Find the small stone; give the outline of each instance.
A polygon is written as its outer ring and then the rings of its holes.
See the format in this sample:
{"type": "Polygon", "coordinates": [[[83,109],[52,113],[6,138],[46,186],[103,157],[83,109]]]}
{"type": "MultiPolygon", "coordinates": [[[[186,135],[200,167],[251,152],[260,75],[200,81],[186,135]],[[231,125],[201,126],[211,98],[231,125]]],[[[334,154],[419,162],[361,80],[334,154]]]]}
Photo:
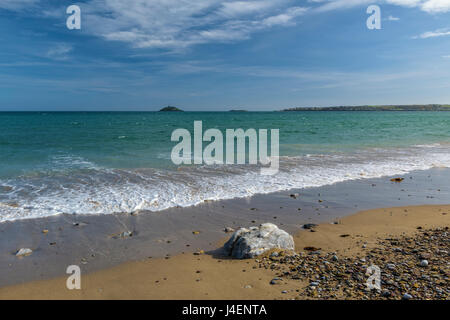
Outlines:
{"type": "Polygon", "coordinates": [[[124,231],[126,232],[122,232],[119,236],[122,238],[126,238],[134,236],[132,235],[134,234],[130,231],[124,231]]]}
{"type": "Polygon", "coordinates": [[[33,251],[31,249],[27,248],[21,248],[21,249],[17,251],[16,256],[19,257],[23,257],[31,255],[33,251]]]}
{"type": "Polygon", "coordinates": [[[275,251],[276,252],[272,252],[270,255],[270,257],[278,257],[280,255],[279,252],[275,251]]]}
{"type": "Polygon", "coordinates": [[[428,260],[421,260],[420,262],[420,266],[423,267],[427,267],[429,265],[428,260]]]}
{"type": "Polygon", "coordinates": [[[75,227],[83,227],[87,225],[87,223],[81,222],[74,222],[73,225],[75,227]]]}
{"type": "Polygon", "coordinates": [[[410,294],[406,293],[402,296],[403,301],[404,300],[409,300],[413,298],[410,294]]]}
{"type": "Polygon", "coordinates": [[[250,289],[253,287],[250,285],[245,285],[244,288],[246,289],[250,289]]]}
{"type": "Polygon", "coordinates": [[[387,264],[386,267],[390,270],[395,270],[396,267],[395,264],[389,263],[391,264],[387,264]]]}
{"type": "Polygon", "coordinates": [[[281,283],[279,282],[283,280],[280,278],[275,278],[271,280],[270,283],[272,285],[276,285],[281,283]]]}
{"type": "Polygon", "coordinates": [[[337,255],[333,255],[332,260],[333,261],[338,261],[338,259],[337,255]]]}
{"type": "Polygon", "coordinates": [[[392,296],[391,295],[391,292],[389,290],[385,290],[382,292],[382,296],[387,298],[388,297],[392,296]]]}
{"type": "Polygon", "coordinates": [[[226,233],[230,233],[236,231],[234,229],[230,227],[226,227],[225,229],[224,227],[224,232],[226,233]]]}
{"type": "Polygon", "coordinates": [[[319,282],[312,282],[311,281],[310,286],[315,287],[319,286],[319,282]]]}

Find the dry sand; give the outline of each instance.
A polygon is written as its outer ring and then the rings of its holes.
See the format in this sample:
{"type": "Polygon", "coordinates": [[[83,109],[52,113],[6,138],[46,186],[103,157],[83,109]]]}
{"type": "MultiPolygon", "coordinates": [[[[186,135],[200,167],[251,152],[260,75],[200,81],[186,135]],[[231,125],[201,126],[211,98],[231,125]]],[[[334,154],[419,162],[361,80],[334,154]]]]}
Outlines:
{"type": "MultiPolygon", "coordinates": [[[[50,280],[32,282],[9,287],[0,288],[0,299],[239,299],[285,299],[294,297],[282,293],[279,286],[269,285],[275,275],[273,271],[255,267],[255,260],[232,260],[222,257],[216,252],[208,252],[201,255],[183,254],[165,259],[149,259],[142,261],[127,263],[114,268],[89,274],[82,275],[82,289],[69,291],[66,287],[66,278],[58,278],[50,280]]],[[[304,229],[295,236],[296,251],[301,252],[306,247],[311,246],[320,248],[325,252],[336,252],[341,256],[356,256],[363,251],[375,246],[378,240],[392,236],[411,235],[417,232],[417,228],[450,227],[450,205],[435,205],[433,206],[403,207],[371,210],[362,212],[342,219],[336,224],[327,223],[319,225],[314,233],[304,229]],[[367,247],[363,248],[362,243],[367,243],[367,247]]],[[[291,292],[303,284],[298,281],[288,281],[282,288],[291,292]]]]}

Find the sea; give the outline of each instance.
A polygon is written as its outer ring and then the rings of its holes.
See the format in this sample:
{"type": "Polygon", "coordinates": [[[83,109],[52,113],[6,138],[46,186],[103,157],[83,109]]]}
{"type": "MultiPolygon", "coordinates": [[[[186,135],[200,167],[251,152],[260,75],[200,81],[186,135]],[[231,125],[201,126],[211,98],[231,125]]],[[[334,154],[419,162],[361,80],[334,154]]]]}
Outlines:
{"type": "Polygon", "coordinates": [[[437,167],[450,167],[450,112],[354,112],[336,111],[318,112],[293,112],[0,112],[0,223],[21,219],[31,219],[62,214],[96,215],[145,211],[160,211],[173,207],[188,207],[207,201],[237,198],[286,190],[316,187],[352,180],[398,175],[418,170],[426,170],[437,167]],[[171,159],[172,148],[178,143],[171,141],[172,132],[177,129],[186,129],[193,133],[194,121],[202,121],[204,130],[215,128],[224,132],[228,129],[279,129],[279,172],[274,175],[262,175],[259,165],[175,165],[171,159]]]}

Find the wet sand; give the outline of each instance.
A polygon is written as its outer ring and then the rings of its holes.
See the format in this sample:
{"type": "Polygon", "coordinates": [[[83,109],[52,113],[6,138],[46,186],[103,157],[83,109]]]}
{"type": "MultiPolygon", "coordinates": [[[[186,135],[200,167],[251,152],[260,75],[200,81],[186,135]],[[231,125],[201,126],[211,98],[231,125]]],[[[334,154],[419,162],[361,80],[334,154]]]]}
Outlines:
{"type": "MultiPolygon", "coordinates": [[[[219,249],[201,255],[183,254],[168,258],[154,258],[136,262],[131,262],[109,269],[82,276],[82,290],[68,291],[65,286],[66,277],[43,281],[38,281],[0,289],[0,299],[281,299],[304,298],[298,292],[309,283],[305,281],[285,280],[282,285],[273,285],[269,283],[277,274],[271,269],[258,268],[259,259],[239,260],[232,260],[222,256],[219,249]]],[[[320,247],[324,253],[332,252],[341,257],[357,257],[377,246],[377,242],[386,238],[415,235],[419,228],[426,229],[450,227],[450,205],[433,206],[403,207],[369,210],[341,219],[339,224],[322,223],[315,228],[315,232],[305,231],[299,232],[295,237],[296,251],[302,254],[306,254],[304,247],[320,247]]]]}
{"type": "MultiPolygon", "coordinates": [[[[68,265],[78,265],[82,268],[84,286],[89,292],[69,292],[73,297],[110,298],[144,297],[149,298],[208,298],[215,297],[240,299],[246,297],[250,298],[248,290],[238,291],[236,286],[245,287],[251,267],[249,261],[246,269],[230,270],[230,264],[236,263],[213,254],[193,256],[193,252],[201,250],[212,253],[228,235],[222,230],[226,227],[246,227],[267,222],[274,223],[292,234],[299,234],[297,240],[314,235],[318,245],[328,251],[327,243],[334,243],[326,227],[346,228],[344,224],[334,225],[330,224],[363,210],[385,207],[450,204],[450,169],[437,169],[415,172],[401,176],[406,179],[401,183],[390,182],[390,177],[352,181],[322,187],[282,192],[248,198],[205,203],[199,206],[187,208],[176,208],[159,212],[143,212],[137,215],[108,215],[100,216],[78,215],[63,215],[40,219],[9,222],[0,224],[0,277],[1,297],[6,298],[5,292],[13,293],[9,286],[50,279],[65,279],[65,271],[68,265]],[[126,270],[131,263],[133,272],[153,281],[156,287],[149,286],[137,278],[131,279],[114,273],[117,268],[126,270]],[[208,258],[214,267],[210,272],[224,278],[222,282],[218,278],[209,285],[203,281],[208,258]],[[299,232],[304,223],[325,223],[321,226],[326,232],[299,232]],[[117,288],[122,288],[120,293],[110,289],[109,281],[103,280],[96,272],[114,277],[118,283],[117,288]],[[33,249],[33,255],[20,259],[14,255],[21,248],[33,249]],[[187,295],[176,287],[182,287],[183,283],[188,287],[200,289],[187,295]],[[157,287],[167,284],[174,286],[165,294],[157,287]],[[132,237],[120,237],[121,232],[132,231],[132,237]],[[232,288],[232,295],[228,297],[224,288],[232,288]],[[166,273],[172,270],[175,277],[168,277],[166,273]],[[179,265],[185,266],[186,270],[177,269],[179,265]],[[90,282],[98,288],[91,290],[90,282]]],[[[257,298],[287,298],[264,281],[256,281],[249,286],[260,289],[257,298]]],[[[272,275],[260,269],[255,277],[263,279],[272,275]]],[[[59,298],[60,291],[56,289],[46,298],[59,298]]],[[[370,235],[367,224],[363,223],[359,228],[370,235]]],[[[341,244],[351,239],[339,239],[341,244]]]]}

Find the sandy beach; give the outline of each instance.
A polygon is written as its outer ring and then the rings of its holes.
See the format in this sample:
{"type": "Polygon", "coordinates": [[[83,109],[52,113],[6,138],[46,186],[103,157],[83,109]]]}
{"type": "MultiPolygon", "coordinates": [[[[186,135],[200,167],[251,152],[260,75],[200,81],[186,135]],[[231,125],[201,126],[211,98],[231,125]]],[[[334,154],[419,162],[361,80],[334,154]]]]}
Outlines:
{"type": "Polygon", "coordinates": [[[13,221],[0,224],[0,299],[311,299],[383,299],[382,292],[375,295],[364,292],[368,262],[381,266],[382,273],[388,264],[398,265],[397,273],[414,269],[414,279],[387,273],[385,286],[392,285],[390,298],[400,298],[406,289],[399,289],[403,283],[424,288],[443,288],[443,293],[412,290],[418,299],[440,299],[448,297],[448,254],[434,254],[440,250],[449,252],[444,229],[449,226],[450,192],[447,182],[450,177],[450,170],[437,168],[398,176],[349,181],[321,187],[258,195],[248,198],[209,202],[198,206],[135,214],[87,215],[61,215],[39,219],[13,221]],[[273,223],[294,236],[296,255],[268,256],[245,260],[233,260],[223,254],[221,247],[230,236],[224,229],[255,226],[268,222],[273,223]],[[68,290],[66,268],[75,264],[81,268],[81,290],[68,290]],[[417,270],[419,255],[424,252],[430,253],[430,268],[417,270]],[[20,258],[15,255],[20,248],[30,248],[33,254],[20,258]],[[316,282],[318,276],[324,287],[312,292],[310,284],[316,282]],[[444,241],[444,248],[438,248],[438,241],[430,242],[423,236],[444,241]],[[405,245],[399,256],[397,243],[405,245]],[[391,180],[400,177],[404,179],[399,183],[391,180]],[[312,226],[308,229],[304,228],[305,223],[312,226]]]}
{"type": "MultiPolygon", "coordinates": [[[[67,291],[65,284],[67,278],[63,277],[45,281],[38,281],[0,289],[0,299],[303,299],[312,298],[302,290],[308,287],[310,279],[295,279],[283,278],[280,284],[274,285],[270,282],[277,277],[277,268],[267,268],[261,267],[262,258],[246,260],[232,260],[222,256],[219,249],[199,255],[187,253],[167,258],[149,258],[141,261],[128,263],[109,269],[82,276],[82,290],[67,291]]],[[[296,252],[302,255],[308,255],[304,248],[315,247],[321,251],[320,255],[332,253],[340,258],[352,258],[357,260],[366,256],[369,251],[380,246],[380,240],[416,236],[422,230],[429,230],[439,228],[448,228],[450,224],[450,205],[402,207],[379,209],[364,211],[342,219],[337,224],[323,223],[314,228],[314,232],[304,230],[295,235],[296,252]]],[[[441,271],[444,290],[448,293],[448,253],[446,254],[447,265],[441,271]]],[[[433,258],[429,258],[430,266],[426,272],[434,273],[433,258]]],[[[404,258],[399,254],[392,263],[401,263],[404,258]]],[[[346,295],[337,295],[336,298],[346,298],[346,295]]],[[[270,262],[270,258],[265,259],[270,262]]]]}

